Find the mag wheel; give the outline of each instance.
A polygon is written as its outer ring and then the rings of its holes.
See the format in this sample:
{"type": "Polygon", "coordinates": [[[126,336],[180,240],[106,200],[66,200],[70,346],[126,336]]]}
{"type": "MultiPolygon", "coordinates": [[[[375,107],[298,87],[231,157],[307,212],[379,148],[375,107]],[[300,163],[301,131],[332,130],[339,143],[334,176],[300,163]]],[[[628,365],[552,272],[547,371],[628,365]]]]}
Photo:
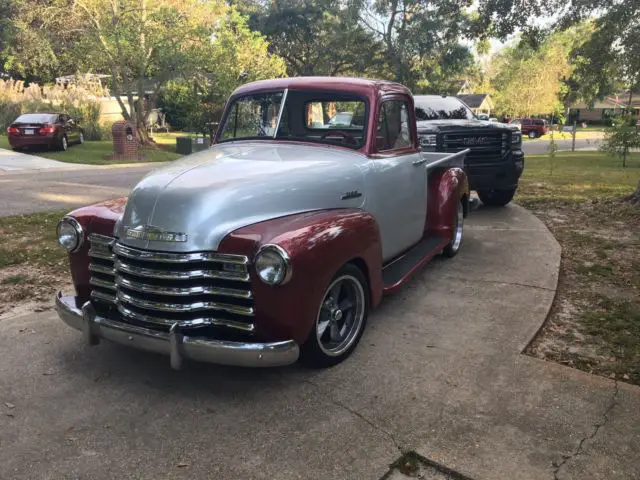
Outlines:
{"type": "Polygon", "coordinates": [[[301,362],[313,367],[327,367],[340,363],[350,355],[357,345],[364,330],[369,310],[369,295],[368,284],[362,272],[355,265],[347,264],[339,270],[326,289],[319,305],[316,320],[306,341],[302,347],[301,362]]]}
{"type": "Polygon", "coordinates": [[[533,131],[529,131],[528,136],[531,139],[535,139],[537,136],[537,132],[532,130],[533,131]]]}
{"type": "Polygon", "coordinates": [[[444,248],[443,253],[446,257],[451,257],[455,256],[458,252],[460,248],[462,240],[463,235],[464,215],[464,211],[463,204],[460,200],[457,204],[457,207],[455,215],[454,224],[453,236],[451,242],[444,248]]]}

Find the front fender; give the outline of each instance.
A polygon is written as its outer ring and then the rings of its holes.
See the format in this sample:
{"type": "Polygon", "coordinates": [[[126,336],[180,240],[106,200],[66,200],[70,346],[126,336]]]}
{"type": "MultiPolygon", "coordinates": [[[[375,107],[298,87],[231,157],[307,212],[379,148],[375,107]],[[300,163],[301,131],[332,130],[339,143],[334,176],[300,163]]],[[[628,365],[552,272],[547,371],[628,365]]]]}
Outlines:
{"type": "Polygon", "coordinates": [[[426,231],[428,236],[439,236],[448,238],[452,238],[457,204],[460,201],[464,201],[465,215],[468,211],[469,187],[467,176],[463,170],[459,168],[442,168],[431,173],[428,182],[428,197],[426,231]]]}
{"type": "Polygon", "coordinates": [[[226,236],[218,247],[220,252],[242,254],[252,258],[261,246],[267,244],[276,244],[285,249],[291,257],[293,273],[290,281],[284,285],[273,287],[265,284],[257,276],[255,270],[251,269],[251,273],[256,315],[256,334],[266,341],[292,339],[302,345],[315,321],[321,299],[333,276],[346,263],[352,261],[363,270],[369,281],[371,306],[378,305],[382,295],[382,253],[378,225],[371,215],[359,209],[335,209],[293,215],[262,222],[238,229],[226,236]]]}

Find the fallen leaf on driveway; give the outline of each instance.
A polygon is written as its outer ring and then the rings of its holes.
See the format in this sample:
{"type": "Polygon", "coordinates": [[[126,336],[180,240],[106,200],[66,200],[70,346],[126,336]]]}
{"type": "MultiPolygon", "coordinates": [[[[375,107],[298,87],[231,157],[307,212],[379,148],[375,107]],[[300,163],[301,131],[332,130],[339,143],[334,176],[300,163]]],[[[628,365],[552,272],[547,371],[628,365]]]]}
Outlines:
{"type": "Polygon", "coordinates": [[[4,403],[7,408],[11,409],[15,408],[15,405],[9,402],[6,402],[4,403]]]}
{"type": "Polygon", "coordinates": [[[42,375],[47,376],[53,375],[56,373],[52,371],[46,371],[42,373],[42,375]]]}
{"type": "Polygon", "coordinates": [[[189,465],[188,463],[184,462],[179,462],[177,465],[177,467],[181,468],[188,467],[189,465]]]}

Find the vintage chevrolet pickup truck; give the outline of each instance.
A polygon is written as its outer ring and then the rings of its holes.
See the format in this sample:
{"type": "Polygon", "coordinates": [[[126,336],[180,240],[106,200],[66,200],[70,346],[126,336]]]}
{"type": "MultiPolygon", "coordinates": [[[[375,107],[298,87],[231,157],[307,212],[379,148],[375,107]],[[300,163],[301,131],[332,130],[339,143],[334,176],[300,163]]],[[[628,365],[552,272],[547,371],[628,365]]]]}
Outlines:
{"type": "Polygon", "coordinates": [[[152,172],[139,182],[128,197],[74,210],[58,224],[58,240],[69,252],[75,296],[56,295],[56,308],[63,322],[82,332],[88,345],[103,339],[170,356],[171,366],[179,369],[184,359],[239,366],[276,366],[301,361],[313,366],[331,366],[345,359],[355,348],[363,332],[370,309],[378,305],[383,295],[399,288],[420,266],[439,253],[452,257],[460,249],[469,196],[468,182],[462,168],[465,153],[421,153],[416,127],[413,99],[408,89],[396,83],[358,79],[307,77],[254,82],[238,88],[228,100],[213,146],[152,172]]]}

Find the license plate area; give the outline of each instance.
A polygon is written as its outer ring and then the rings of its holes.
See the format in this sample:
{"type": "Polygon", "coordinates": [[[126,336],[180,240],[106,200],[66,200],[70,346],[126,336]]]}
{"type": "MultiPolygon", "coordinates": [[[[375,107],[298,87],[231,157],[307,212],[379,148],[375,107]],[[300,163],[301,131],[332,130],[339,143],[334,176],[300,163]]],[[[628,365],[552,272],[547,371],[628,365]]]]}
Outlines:
{"type": "Polygon", "coordinates": [[[25,135],[34,135],[34,129],[25,129],[24,132],[25,135]]]}

